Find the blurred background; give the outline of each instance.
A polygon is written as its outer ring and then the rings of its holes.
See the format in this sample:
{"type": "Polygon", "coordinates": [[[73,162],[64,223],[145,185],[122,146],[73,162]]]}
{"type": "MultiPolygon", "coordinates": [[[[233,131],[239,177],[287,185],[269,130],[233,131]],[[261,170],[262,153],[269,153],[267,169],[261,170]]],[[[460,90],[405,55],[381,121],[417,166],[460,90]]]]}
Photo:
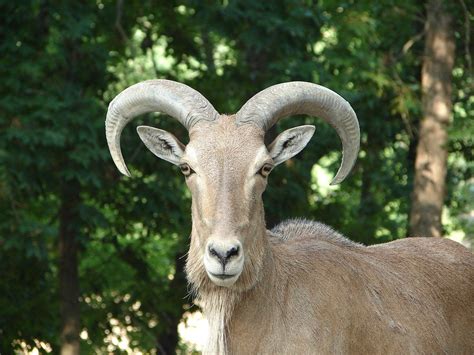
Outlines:
{"type": "Polygon", "coordinates": [[[352,174],[341,186],[328,186],[341,160],[340,141],[331,127],[316,118],[299,117],[283,120],[269,135],[306,122],[317,125],[315,136],[302,153],[274,171],[264,196],[268,228],[291,216],[316,219],[334,227],[353,240],[371,245],[413,235],[450,237],[470,247],[474,236],[474,91],[472,71],[474,0],[414,0],[344,1],[328,0],[116,1],[101,0],[63,1],[0,1],[0,7],[0,354],[49,353],[77,354],[80,343],[81,353],[173,354],[198,352],[206,330],[198,309],[189,297],[183,269],[190,233],[190,195],[177,168],[154,157],[139,140],[134,127],[143,123],[169,130],[186,143],[186,131],[173,120],[157,114],[144,115],[128,126],[122,136],[122,149],[133,178],[121,177],[110,159],[105,139],[104,123],[108,102],[125,87],[150,78],[166,78],[186,83],[203,93],[221,113],[235,113],[249,97],[270,85],[291,80],[304,80],[327,86],[349,100],[359,117],[362,135],[361,152],[352,174]]]}

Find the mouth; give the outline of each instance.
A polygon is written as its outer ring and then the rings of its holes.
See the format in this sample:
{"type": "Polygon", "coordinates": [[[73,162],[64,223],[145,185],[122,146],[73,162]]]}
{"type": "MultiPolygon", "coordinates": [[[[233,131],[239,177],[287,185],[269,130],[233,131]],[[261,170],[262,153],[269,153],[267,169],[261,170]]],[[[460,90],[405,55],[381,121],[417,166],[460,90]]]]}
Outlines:
{"type": "Polygon", "coordinates": [[[214,277],[219,279],[224,280],[235,277],[237,275],[231,274],[233,275],[225,274],[217,274],[209,272],[210,275],[214,277]]]}

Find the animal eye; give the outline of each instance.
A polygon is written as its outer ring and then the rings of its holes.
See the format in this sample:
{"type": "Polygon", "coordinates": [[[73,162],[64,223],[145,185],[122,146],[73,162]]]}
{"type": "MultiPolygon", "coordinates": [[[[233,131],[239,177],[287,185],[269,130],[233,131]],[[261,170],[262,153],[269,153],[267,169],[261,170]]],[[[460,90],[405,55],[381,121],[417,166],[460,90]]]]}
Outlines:
{"type": "Polygon", "coordinates": [[[265,163],[259,171],[259,174],[264,177],[267,177],[273,168],[273,166],[272,165],[267,163],[266,165],[265,163]]]}
{"type": "Polygon", "coordinates": [[[187,177],[194,173],[195,173],[193,169],[186,163],[184,163],[179,166],[181,171],[183,174],[183,175],[187,177]]]}

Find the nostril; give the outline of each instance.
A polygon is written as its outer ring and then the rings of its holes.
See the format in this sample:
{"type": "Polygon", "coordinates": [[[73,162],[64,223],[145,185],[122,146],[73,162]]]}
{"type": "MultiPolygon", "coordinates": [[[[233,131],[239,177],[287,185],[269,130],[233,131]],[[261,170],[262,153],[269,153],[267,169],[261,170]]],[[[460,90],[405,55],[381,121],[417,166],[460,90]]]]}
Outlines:
{"type": "Polygon", "coordinates": [[[233,256],[237,256],[239,252],[239,247],[237,246],[232,247],[230,250],[227,251],[226,255],[226,259],[228,259],[232,257],[233,256]]]}
{"type": "Polygon", "coordinates": [[[208,253],[209,256],[218,260],[222,265],[225,268],[226,263],[233,257],[239,255],[239,251],[240,251],[239,245],[235,245],[229,248],[226,246],[217,245],[213,243],[208,245],[207,249],[208,253]]]}
{"type": "Polygon", "coordinates": [[[216,250],[211,246],[210,245],[208,249],[209,251],[209,252],[211,255],[216,257],[220,259],[220,256],[216,250]]]}

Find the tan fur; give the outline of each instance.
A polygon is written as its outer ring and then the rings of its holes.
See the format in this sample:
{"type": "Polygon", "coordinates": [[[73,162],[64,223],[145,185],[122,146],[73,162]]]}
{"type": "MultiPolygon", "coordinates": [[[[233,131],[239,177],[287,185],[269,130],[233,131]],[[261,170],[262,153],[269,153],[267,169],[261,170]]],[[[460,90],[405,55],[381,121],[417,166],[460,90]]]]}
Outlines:
{"type": "Polygon", "coordinates": [[[265,227],[262,195],[267,181],[253,172],[269,155],[264,153],[263,131],[250,124],[236,126],[234,116],[223,116],[215,122],[200,122],[190,131],[190,140],[182,160],[188,162],[197,173],[187,179],[193,198],[192,208],[193,228],[186,269],[189,281],[209,321],[211,334],[205,352],[213,354],[474,354],[474,256],[462,246],[445,239],[410,238],[372,247],[366,247],[350,241],[323,224],[306,221],[288,221],[268,232],[265,227]],[[210,281],[203,264],[206,243],[209,238],[237,238],[242,243],[245,262],[238,280],[229,287],[218,286],[210,281]]]}

